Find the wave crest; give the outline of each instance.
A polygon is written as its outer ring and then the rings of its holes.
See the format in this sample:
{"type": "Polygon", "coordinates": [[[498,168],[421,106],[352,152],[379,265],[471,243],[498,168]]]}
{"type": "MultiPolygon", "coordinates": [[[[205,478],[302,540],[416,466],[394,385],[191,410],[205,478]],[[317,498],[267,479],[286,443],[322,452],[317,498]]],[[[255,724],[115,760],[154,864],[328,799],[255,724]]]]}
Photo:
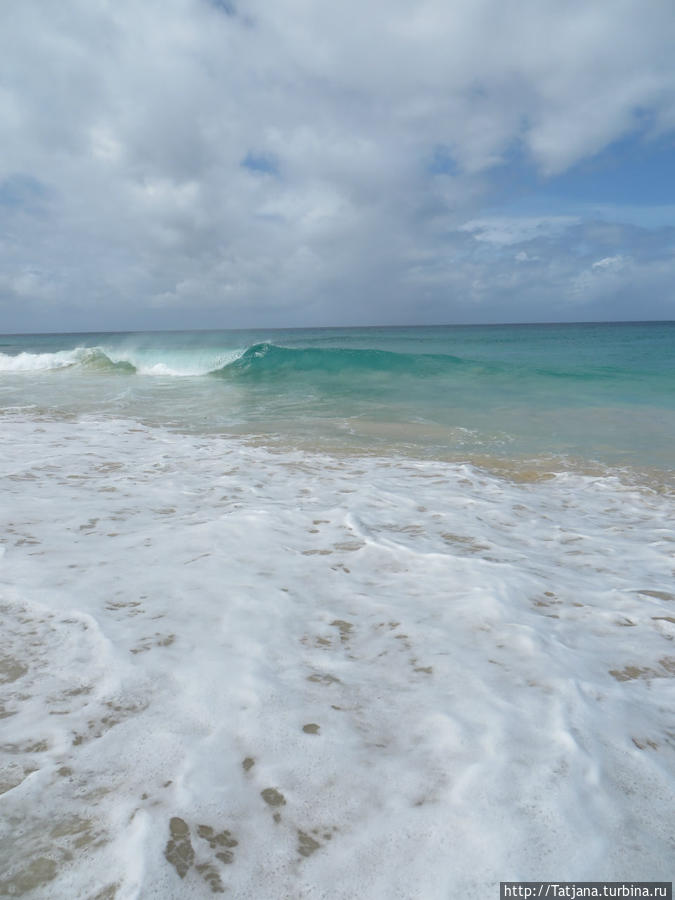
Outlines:
{"type": "Polygon", "coordinates": [[[329,348],[288,348],[265,342],[253,345],[245,350],[239,357],[212,373],[224,376],[256,378],[279,377],[312,372],[329,376],[347,372],[359,373],[428,375],[439,374],[462,363],[458,357],[446,355],[416,355],[373,349],[329,348]]]}
{"type": "Polygon", "coordinates": [[[114,361],[100,348],[91,348],[79,347],[71,350],[66,350],[49,353],[36,353],[24,352],[14,355],[0,353],[0,372],[34,372],[60,370],[78,367],[92,370],[107,371],[113,370],[132,373],[137,371],[133,365],[125,361],[114,361]]]}
{"type": "Polygon", "coordinates": [[[0,354],[0,372],[44,372],[68,369],[78,369],[90,372],[133,374],[146,376],[183,377],[217,376],[230,379],[259,380],[300,377],[310,373],[317,379],[349,375],[380,378],[397,375],[426,376],[438,375],[462,365],[465,361],[450,355],[419,355],[372,349],[334,348],[292,348],[279,346],[269,342],[261,342],[240,350],[223,351],[218,353],[190,352],[93,347],[84,347],[47,353],[22,352],[16,355],[0,354]]]}

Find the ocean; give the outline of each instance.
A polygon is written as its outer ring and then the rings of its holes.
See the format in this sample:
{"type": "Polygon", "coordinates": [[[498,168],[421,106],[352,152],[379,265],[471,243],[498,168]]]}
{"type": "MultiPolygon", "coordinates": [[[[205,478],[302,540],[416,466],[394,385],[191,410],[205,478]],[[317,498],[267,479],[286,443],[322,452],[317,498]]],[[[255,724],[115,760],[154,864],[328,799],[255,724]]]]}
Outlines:
{"type": "Polygon", "coordinates": [[[417,327],[0,336],[0,894],[34,898],[198,898],[224,892],[235,898],[479,899],[498,896],[499,881],[671,880],[675,827],[675,323],[642,323],[417,327]]]}

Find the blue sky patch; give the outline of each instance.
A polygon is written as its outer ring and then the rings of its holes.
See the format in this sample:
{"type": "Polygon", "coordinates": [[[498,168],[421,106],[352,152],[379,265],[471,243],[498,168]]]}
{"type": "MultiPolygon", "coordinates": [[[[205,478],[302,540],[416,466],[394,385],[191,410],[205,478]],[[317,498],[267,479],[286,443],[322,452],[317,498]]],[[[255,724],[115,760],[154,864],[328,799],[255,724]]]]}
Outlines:
{"type": "Polygon", "coordinates": [[[430,162],[428,163],[427,170],[430,174],[435,175],[443,174],[446,175],[458,175],[459,169],[448,147],[442,145],[438,145],[434,147],[430,162]]]}
{"type": "Polygon", "coordinates": [[[279,171],[278,164],[275,158],[269,155],[262,153],[256,153],[249,151],[241,162],[241,166],[255,172],[267,174],[278,175],[279,171]]]}
{"type": "Polygon", "coordinates": [[[0,182],[0,205],[10,207],[30,207],[45,196],[47,192],[45,186],[32,176],[16,173],[0,182]]]}
{"type": "Polygon", "coordinates": [[[541,175],[524,153],[514,149],[504,164],[491,172],[492,199],[484,215],[536,216],[541,215],[576,215],[585,218],[631,223],[648,229],[675,225],[675,142],[671,136],[658,140],[647,140],[639,136],[633,136],[613,143],[602,152],[579,163],[563,173],[548,178],[541,175]]]}
{"type": "Polygon", "coordinates": [[[233,17],[237,15],[237,10],[234,4],[228,0],[206,0],[209,4],[227,15],[233,17]]]}

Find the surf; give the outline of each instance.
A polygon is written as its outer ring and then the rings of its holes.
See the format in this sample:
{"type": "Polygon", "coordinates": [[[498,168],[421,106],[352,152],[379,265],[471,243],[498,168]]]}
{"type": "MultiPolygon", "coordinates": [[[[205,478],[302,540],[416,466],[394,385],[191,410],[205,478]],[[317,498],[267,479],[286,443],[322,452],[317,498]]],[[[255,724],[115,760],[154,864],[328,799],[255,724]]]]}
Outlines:
{"type": "Polygon", "coordinates": [[[46,353],[38,353],[22,352],[15,355],[0,353],[0,372],[13,373],[31,373],[55,371],[77,368],[85,370],[127,373],[133,373],[137,370],[132,364],[124,360],[114,360],[100,348],[78,347],[72,350],[65,350],[46,353]]]}

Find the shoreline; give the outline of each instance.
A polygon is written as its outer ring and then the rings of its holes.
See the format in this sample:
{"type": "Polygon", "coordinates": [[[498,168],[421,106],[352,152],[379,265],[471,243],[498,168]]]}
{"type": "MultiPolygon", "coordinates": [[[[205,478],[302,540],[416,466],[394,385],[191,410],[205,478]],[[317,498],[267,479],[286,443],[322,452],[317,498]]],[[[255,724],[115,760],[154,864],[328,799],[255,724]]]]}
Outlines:
{"type": "MultiPolygon", "coordinates": [[[[255,423],[200,429],[174,423],[161,424],[153,420],[115,414],[85,413],[45,410],[29,413],[23,412],[33,407],[0,407],[0,418],[7,421],[107,425],[118,423],[123,427],[135,427],[196,439],[211,439],[264,449],[273,454],[299,452],[318,457],[334,457],[338,460],[377,459],[404,462],[434,462],[457,466],[471,466],[480,471],[518,483],[533,483],[554,478],[562,474],[573,474],[597,478],[612,478],[627,486],[641,487],[665,494],[675,492],[675,469],[665,469],[652,465],[624,464],[572,454],[550,452],[490,453],[476,449],[471,451],[453,450],[402,440],[367,444],[372,429],[366,426],[364,439],[359,440],[356,434],[340,440],[325,433],[311,436],[261,426],[256,428],[255,423]]],[[[414,436],[417,423],[373,423],[372,430],[379,433],[414,436]]],[[[448,430],[438,426],[438,435],[448,430]]]]}

